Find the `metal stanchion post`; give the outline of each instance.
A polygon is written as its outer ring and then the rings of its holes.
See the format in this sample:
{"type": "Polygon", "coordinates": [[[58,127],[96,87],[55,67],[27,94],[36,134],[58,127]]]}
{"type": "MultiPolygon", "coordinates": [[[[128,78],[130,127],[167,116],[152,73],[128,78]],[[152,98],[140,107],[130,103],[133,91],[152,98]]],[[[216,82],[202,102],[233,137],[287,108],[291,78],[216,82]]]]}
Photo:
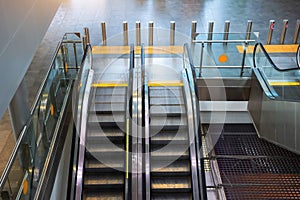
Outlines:
{"type": "MultiPolygon", "coordinates": [[[[224,35],[223,40],[228,40],[229,32],[230,25],[230,21],[228,20],[225,21],[224,31],[224,35]]],[[[223,43],[226,44],[228,43],[223,43]]]]}
{"type": "Polygon", "coordinates": [[[199,71],[199,75],[200,77],[202,73],[202,69],[203,65],[202,67],[203,63],[203,56],[204,46],[204,42],[202,42],[201,45],[201,51],[200,60],[200,64],[199,68],[200,67],[199,71]]]}
{"type": "Polygon", "coordinates": [[[296,27],[294,36],[293,41],[294,44],[297,44],[298,40],[299,33],[300,29],[300,19],[298,19],[296,23],[296,27]]]}
{"type": "MultiPolygon", "coordinates": [[[[209,21],[208,34],[208,40],[212,40],[213,35],[213,31],[214,21],[209,21]]],[[[207,43],[210,45],[211,45],[211,43],[207,43]]]]}
{"type": "Polygon", "coordinates": [[[136,44],[137,46],[141,46],[141,31],[140,27],[141,27],[140,21],[136,21],[136,44]]]}
{"type": "Polygon", "coordinates": [[[87,42],[87,37],[88,36],[84,35],[82,36],[83,50],[84,52],[86,50],[87,42]]]}
{"type": "Polygon", "coordinates": [[[170,21],[170,45],[174,45],[175,43],[175,21],[170,21]]]}
{"type": "Polygon", "coordinates": [[[197,26],[197,21],[192,21],[191,36],[191,40],[194,40],[196,36],[197,26]]]}
{"type": "Polygon", "coordinates": [[[107,41],[105,40],[107,40],[106,35],[106,25],[104,21],[102,22],[101,22],[102,36],[102,41],[103,45],[107,45],[107,41]]]}
{"type": "Polygon", "coordinates": [[[269,25],[269,31],[267,40],[267,44],[271,44],[272,36],[275,25],[275,20],[270,20],[269,25]]]}
{"type": "Polygon", "coordinates": [[[154,22],[153,21],[149,21],[149,39],[148,37],[149,41],[149,46],[152,46],[153,44],[153,32],[154,22]]]}
{"type": "Polygon", "coordinates": [[[284,44],[285,37],[288,26],[288,20],[286,19],[283,20],[283,24],[280,40],[280,44],[284,44]]]}
{"type": "Polygon", "coordinates": [[[128,25],[127,21],[123,21],[123,34],[124,46],[128,46],[128,25]]]}
{"type": "Polygon", "coordinates": [[[86,36],[87,40],[87,44],[90,44],[90,35],[89,30],[86,26],[84,29],[84,32],[86,36]]]}
{"type": "Polygon", "coordinates": [[[246,34],[246,40],[250,40],[251,36],[252,24],[252,20],[248,20],[246,34]]]}

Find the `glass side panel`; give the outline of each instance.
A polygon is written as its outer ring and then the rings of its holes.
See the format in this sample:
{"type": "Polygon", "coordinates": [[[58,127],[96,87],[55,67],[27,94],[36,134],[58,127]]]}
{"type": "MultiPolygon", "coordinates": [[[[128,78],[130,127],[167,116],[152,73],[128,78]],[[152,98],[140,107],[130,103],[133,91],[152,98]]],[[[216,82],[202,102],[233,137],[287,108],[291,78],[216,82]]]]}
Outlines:
{"type": "Polygon", "coordinates": [[[279,59],[284,56],[282,53],[280,57],[277,55],[272,56],[272,58],[267,56],[263,50],[261,46],[257,46],[254,59],[257,69],[258,67],[265,78],[268,84],[271,89],[274,96],[279,99],[296,101],[300,101],[300,68],[298,71],[295,67],[293,67],[297,65],[295,57],[293,58],[286,55],[285,59],[279,59]],[[279,71],[282,70],[287,70],[285,69],[292,69],[285,71],[279,71]],[[294,66],[289,68],[285,66],[294,66]]]}
{"type": "MultiPolygon", "coordinates": [[[[19,138],[18,141],[21,145],[14,157],[11,156],[12,165],[10,165],[10,170],[5,171],[8,176],[2,176],[5,180],[0,192],[1,196],[7,196],[11,199],[28,199],[33,198],[35,190],[38,184],[45,162],[56,126],[58,125],[59,116],[63,113],[65,108],[63,106],[64,102],[68,98],[67,91],[69,91],[73,81],[76,77],[78,69],[70,69],[66,70],[67,65],[71,65],[67,58],[77,57],[80,66],[83,55],[82,44],[77,41],[76,46],[79,49],[76,52],[68,51],[64,52],[64,45],[59,46],[51,64],[44,85],[41,86],[41,92],[36,98],[36,106],[31,112],[31,118],[28,123],[23,137],[19,138]],[[70,52],[70,55],[66,55],[66,53],[70,52]]],[[[73,37],[74,34],[68,34],[68,37],[73,37]]],[[[78,35],[75,34],[75,38],[78,40],[78,35]]],[[[73,45],[71,50],[74,50],[73,45]]],[[[91,62],[88,63],[90,66],[91,62]]]]}

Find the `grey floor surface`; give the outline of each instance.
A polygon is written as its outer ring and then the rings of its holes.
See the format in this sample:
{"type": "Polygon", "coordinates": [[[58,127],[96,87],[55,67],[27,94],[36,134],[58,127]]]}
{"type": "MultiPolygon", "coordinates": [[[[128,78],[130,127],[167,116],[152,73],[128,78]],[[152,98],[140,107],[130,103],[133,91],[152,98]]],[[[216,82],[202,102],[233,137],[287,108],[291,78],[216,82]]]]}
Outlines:
{"type": "MultiPolygon", "coordinates": [[[[121,36],[122,30],[122,23],[124,20],[128,21],[129,29],[134,29],[136,20],[140,20],[142,28],[146,28],[149,21],[154,21],[154,26],[161,29],[169,29],[171,19],[176,21],[176,31],[188,37],[190,34],[191,21],[196,19],[198,23],[197,28],[197,32],[207,32],[209,20],[215,21],[214,32],[223,32],[225,19],[231,21],[230,31],[235,32],[246,32],[247,20],[253,20],[253,26],[252,31],[260,32],[260,39],[264,44],[266,41],[270,19],[276,20],[272,43],[278,43],[280,37],[283,19],[289,19],[289,26],[286,37],[286,43],[291,43],[294,35],[296,20],[300,18],[300,0],[274,0],[270,1],[254,0],[148,0],[88,0],[84,1],[80,0],[63,0],[45,36],[40,45],[24,78],[26,82],[28,90],[30,103],[32,103],[34,98],[47,70],[58,42],[62,37],[65,32],[83,32],[83,27],[89,27],[91,35],[91,41],[92,45],[97,45],[101,44],[101,34],[100,23],[104,20],[107,24],[107,34],[109,38],[114,36],[117,37],[121,36]]],[[[6,112],[0,123],[1,140],[0,141],[0,173],[2,173],[13,147],[15,144],[8,113],[6,112]]]]}

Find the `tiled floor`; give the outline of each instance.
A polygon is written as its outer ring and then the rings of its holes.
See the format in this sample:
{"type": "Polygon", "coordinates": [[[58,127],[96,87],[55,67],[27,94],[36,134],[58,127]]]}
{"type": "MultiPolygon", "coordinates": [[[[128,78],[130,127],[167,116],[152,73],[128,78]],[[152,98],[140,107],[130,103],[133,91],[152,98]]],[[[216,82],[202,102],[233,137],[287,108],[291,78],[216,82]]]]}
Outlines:
{"type": "MultiPolygon", "coordinates": [[[[251,0],[182,0],[102,0],[64,0],[59,8],[55,17],[38,49],[25,77],[29,95],[29,100],[32,103],[36,93],[43,79],[49,65],[57,44],[65,32],[83,31],[83,27],[90,27],[91,41],[92,45],[97,45],[101,44],[101,36],[100,21],[106,21],[107,25],[107,36],[111,37],[122,33],[122,22],[126,20],[130,29],[135,28],[135,21],[140,20],[142,28],[147,27],[147,23],[152,19],[156,27],[169,29],[169,21],[176,20],[176,30],[189,37],[190,33],[191,21],[196,19],[198,22],[197,32],[207,32],[208,23],[209,19],[215,21],[214,32],[222,32],[224,28],[224,20],[231,20],[230,32],[246,32],[247,20],[253,20],[253,31],[259,31],[261,41],[265,43],[267,36],[269,20],[273,19],[277,21],[273,35],[273,43],[278,43],[280,37],[282,24],[282,19],[289,19],[289,27],[286,38],[286,43],[291,43],[293,38],[296,21],[299,16],[300,0],[275,0],[271,1],[251,0]]],[[[2,171],[14,145],[14,141],[8,113],[6,113],[0,124],[1,137],[0,144],[0,172],[2,171]]]]}

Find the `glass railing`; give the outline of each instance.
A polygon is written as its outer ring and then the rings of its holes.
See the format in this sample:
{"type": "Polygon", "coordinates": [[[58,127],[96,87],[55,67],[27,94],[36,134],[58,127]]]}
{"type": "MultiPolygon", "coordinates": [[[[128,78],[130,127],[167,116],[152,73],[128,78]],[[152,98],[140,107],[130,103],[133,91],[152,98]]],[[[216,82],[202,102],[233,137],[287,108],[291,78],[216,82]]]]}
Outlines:
{"type": "Polygon", "coordinates": [[[274,62],[261,43],[256,43],[254,50],[253,59],[254,67],[258,69],[273,98],[280,100],[284,100],[299,101],[300,99],[300,68],[297,61],[295,61],[299,59],[299,46],[297,52],[295,55],[295,59],[288,59],[291,61],[284,66],[282,66],[274,62]]]}
{"type": "Polygon", "coordinates": [[[220,76],[224,77],[251,76],[252,57],[251,52],[249,47],[255,44],[257,37],[254,33],[196,33],[195,39],[193,41],[192,51],[194,63],[196,68],[197,76],[213,77],[220,76]]]}
{"type": "MultiPolygon", "coordinates": [[[[64,48],[68,49],[68,47],[63,47],[67,44],[64,41],[66,37],[74,37],[77,41],[80,40],[80,35],[71,33],[65,35],[62,41],[59,43],[52,61],[46,76],[42,83],[32,107],[31,111],[31,115],[18,138],[12,154],[0,179],[0,192],[3,199],[33,199],[39,184],[46,159],[51,146],[52,139],[59,131],[55,128],[60,126],[62,122],[62,117],[66,107],[68,97],[71,91],[72,82],[76,77],[76,69],[71,69],[65,66],[73,66],[66,57],[68,57],[67,51],[63,50],[64,48]]],[[[81,43],[77,42],[75,46],[76,56],[77,59],[82,59],[82,52],[83,52],[81,43]]]]}

